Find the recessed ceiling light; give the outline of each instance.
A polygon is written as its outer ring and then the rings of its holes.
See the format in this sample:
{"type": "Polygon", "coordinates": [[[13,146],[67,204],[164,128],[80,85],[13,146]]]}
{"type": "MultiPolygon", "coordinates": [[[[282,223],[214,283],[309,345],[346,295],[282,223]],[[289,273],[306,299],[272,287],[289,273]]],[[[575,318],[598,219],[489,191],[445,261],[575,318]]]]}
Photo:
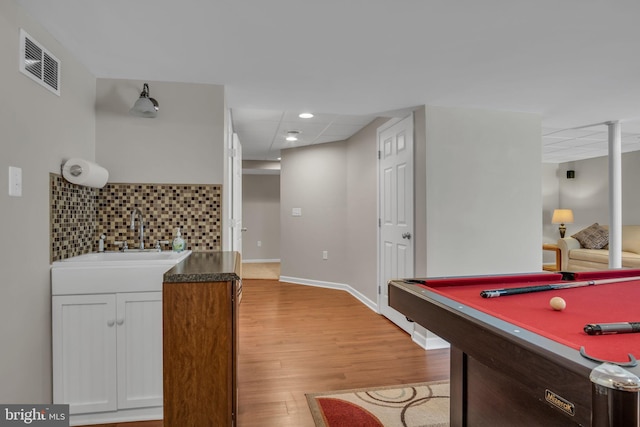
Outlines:
{"type": "Polygon", "coordinates": [[[299,116],[301,118],[306,119],[314,117],[315,116],[311,113],[300,113],[299,116]]]}
{"type": "Polygon", "coordinates": [[[298,135],[301,133],[298,131],[288,131],[285,139],[288,141],[297,141],[298,139],[298,135]]]}

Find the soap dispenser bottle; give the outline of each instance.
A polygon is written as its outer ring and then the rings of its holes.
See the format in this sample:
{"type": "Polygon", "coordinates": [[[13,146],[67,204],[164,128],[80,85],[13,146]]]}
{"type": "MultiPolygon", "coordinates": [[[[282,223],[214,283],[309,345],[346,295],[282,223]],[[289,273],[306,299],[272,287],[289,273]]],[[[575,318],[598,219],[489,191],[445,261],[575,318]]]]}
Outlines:
{"type": "Polygon", "coordinates": [[[181,232],[179,227],[178,226],[176,236],[173,241],[172,247],[173,251],[180,252],[184,250],[185,248],[185,242],[183,238],[181,236],[181,232]]]}

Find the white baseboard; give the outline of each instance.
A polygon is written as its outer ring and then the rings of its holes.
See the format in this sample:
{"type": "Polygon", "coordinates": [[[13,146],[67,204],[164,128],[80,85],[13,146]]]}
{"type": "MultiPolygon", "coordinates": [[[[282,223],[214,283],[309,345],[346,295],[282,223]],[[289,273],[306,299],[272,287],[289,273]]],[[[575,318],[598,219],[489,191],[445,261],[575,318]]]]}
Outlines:
{"type": "Polygon", "coordinates": [[[418,330],[414,329],[412,336],[412,340],[421,347],[427,350],[432,350],[450,348],[450,343],[439,337],[431,333],[425,334],[418,330]]]}
{"type": "Polygon", "coordinates": [[[427,338],[426,343],[425,349],[428,350],[432,350],[450,348],[450,343],[441,338],[437,336],[431,336],[427,338]]]}
{"type": "Polygon", "coordinates": [[[369,299],[364,295],[350,286],[346,284],[313,280],[309,279],[299,278],[284,276],[280,276],[279,281],[285,282],[325,288],[343,290],[349,293],[373,311],[378,313],[377,303],[375,303],[369,299]]]}
{"type": "Polygon", "coordinates": [[[242,262],[245,263],[278,263],[282,261],[279,259],[243,259],[242,262]]]}
{"type": "Polygon", "coordinates": [[[414,327],[413,333],[411,335],[412,341],[419,345],[421,347],[425,349],[426,349],[427,341],[427,336],[419,331],[414,327]]]}

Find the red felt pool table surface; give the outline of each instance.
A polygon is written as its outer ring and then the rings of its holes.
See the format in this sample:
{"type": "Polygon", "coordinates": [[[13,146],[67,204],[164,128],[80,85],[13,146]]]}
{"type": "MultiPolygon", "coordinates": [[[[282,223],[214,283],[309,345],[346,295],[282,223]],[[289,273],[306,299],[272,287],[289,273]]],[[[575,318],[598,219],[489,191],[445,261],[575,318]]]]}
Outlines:
{"type": "MultiPolygon", "coordinates": [[[[494,276],[461,278],[427,279],[424,288],[463,304],[540,335],[578,350],[583,346],[588,355],[602,360],[624,362],[629,360],[628,353],[640,358],[640,333],[613,334],[594,336],[587,335],[583,329],[587,323],[640,322],[640,279],[637,280],[575,288],[505,296],[494,298],[482,298],[479,293],[484,290],[538,285],[543,284],[563,283],[561,274],[536,274],[528,275],[494,276]],[[550,307],[549,300],[555,296],[560,296],[567,302],[566,310],[556,311],[550,307]]],[[[575,281],[582,281],[629,277],[640,277],[640,270],[616,270],[590,273],[574,273],[575,281]]]]}

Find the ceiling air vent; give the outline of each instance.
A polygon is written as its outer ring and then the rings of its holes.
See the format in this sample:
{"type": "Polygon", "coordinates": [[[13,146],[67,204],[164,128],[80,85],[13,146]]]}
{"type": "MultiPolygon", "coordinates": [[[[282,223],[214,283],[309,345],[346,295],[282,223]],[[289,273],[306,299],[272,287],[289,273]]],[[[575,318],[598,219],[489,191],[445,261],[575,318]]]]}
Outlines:
{"type": "Polygon", "coordinates": [[[20,33],[20,71],[52,92],[60,96],[60,61],[39,43],[23,30],[21,28],[20,33]]]}

